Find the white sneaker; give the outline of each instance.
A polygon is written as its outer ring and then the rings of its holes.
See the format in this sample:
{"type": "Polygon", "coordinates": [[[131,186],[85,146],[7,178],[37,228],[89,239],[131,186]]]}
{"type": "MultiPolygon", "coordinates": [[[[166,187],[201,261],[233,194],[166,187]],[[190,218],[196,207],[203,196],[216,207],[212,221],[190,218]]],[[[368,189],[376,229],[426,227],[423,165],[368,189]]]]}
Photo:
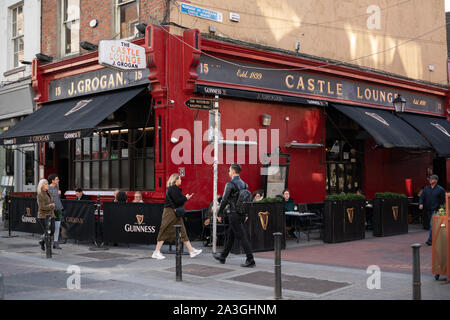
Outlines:
{"type": "Polygon", "coordinates": [[[201,248],[200,250],[196,249],[192,249],[194,250],[190,252],[190,257],[193,258],[202,253],[202,252],[201,248]]]}
{"type": "Polygon", "coordinates": [[[152,258],[155,259],[161,260],[167,258],[161,254],[160,251],[154,251],[152,255],[152,258]]]}

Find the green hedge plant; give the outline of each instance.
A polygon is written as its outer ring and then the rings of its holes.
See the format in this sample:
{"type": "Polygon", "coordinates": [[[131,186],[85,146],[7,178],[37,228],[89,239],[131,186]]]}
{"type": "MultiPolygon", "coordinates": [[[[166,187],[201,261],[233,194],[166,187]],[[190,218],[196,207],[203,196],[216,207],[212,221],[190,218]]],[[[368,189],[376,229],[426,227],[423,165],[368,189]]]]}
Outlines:
{"type": "Polygon", "coordinates": [[[408,197],[404,194],[389,192],[380,192],[375,194],[375,198],[386,199],[390,199],[394,198],[399,199],[408,197]]]}
{"type": "Polygon", "coordinates": [[[278,197],[274,198],[265,198],[259,201],[256,201],[256,203],[264,203],[279,202],[283,202],[283,199],[282,199],[278,197]]]}
{"type": "Polygon", "coordinates": [[[349,193],[347,194],[342,194],[328,195],[326,198],[326,200],[334,201],[353,200],[366,200],[366,198],[364,195],[353,193],[349,193]]]}

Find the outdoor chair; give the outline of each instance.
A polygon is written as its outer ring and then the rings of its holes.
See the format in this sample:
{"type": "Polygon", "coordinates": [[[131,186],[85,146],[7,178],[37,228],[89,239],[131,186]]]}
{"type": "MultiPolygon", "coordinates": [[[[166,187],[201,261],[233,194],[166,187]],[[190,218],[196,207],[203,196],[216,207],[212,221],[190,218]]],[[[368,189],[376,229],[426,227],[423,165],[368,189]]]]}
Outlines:
{"type": "MultiPolygon", "coordinates": [[[[207,209],[202,209],[202,231],[201,238],[204,247],[211,246],[213,239],[213,224],[212,220],[207,214],[207,209]],[[209,219],[208,225],[205,225],[205,222],[209,219]]],[[[226,241],[228,227],[228,223],[225,222],[227,218],[223,217],[222,223],[217,222],[217,245],[223,245],[226,241]]]]}

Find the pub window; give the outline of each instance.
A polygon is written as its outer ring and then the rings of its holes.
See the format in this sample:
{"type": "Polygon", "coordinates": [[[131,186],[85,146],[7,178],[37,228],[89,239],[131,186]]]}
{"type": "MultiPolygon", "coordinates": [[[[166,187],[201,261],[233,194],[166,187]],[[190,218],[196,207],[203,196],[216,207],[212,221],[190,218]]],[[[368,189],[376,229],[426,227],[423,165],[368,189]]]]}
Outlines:
{"type": "Polygon", "coordinates": [[[128,190],[154,190],[154,127],[146,127],[148,128],[108,130],[96,133],[91,137],[76,140],[71,142],[74,176],[72,180],[72,188],[81,187],[85,189],[100,190],[105,190],[118,188],[128,190]]]}
{"type": "Polygon", "coordinates": [[[79,46],[80,38],[80,0],[62,0],[62,29],[61,36],[63,48],[62,55],[67,55],[79,52],[80,48],[79,46]]]}
{"type": "Polygon", "coordinates": [[[132,38],[136,35],[137,31],[134,24],[138,23],[139,17],[138,0],[116,0],[116,36],[120,36],[121,39],[125,39],[132,38]]]}
{"type": "Polygon", "coordinates": [[[13,176],[14,174],[14,149],[10,148],[6,148],[5,151],[5,166],[6,176],[13,176]]]}
{"type": "Polygon", "coordinates": [[[11,39],[13,50],[13,67],[19,67],[19,63],[24,57],[24,21],[23,8],[23,4],[15,7],[11,9],[11,31],[12,29],[11,39]]]}

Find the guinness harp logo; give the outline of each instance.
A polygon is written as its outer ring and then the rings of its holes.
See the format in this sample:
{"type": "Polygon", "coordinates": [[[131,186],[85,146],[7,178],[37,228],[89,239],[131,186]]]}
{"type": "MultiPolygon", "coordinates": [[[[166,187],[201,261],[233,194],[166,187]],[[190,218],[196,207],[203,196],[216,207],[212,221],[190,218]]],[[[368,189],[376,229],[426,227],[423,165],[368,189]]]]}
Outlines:
{"type": "Polygon", "coordinates": [[[348,219],[350,223],[353,223],[354,215],[354,208],[348,208],[346,209],[347,213],[348,219]]]}
{"type": "Polygon", "coordinates": [[[142,224],[144,219],[144,215],[136,215],[138,225],[141,225],[142,224]]]}
{"type": "Polygon", "coordinates": [[[261,225],[264,231],[268,230],[267,229],[268,223],[268,218],[270,213],[268,212],[259,212],[258,215],[260,219],[261,225]]]}
{"type": "Polygon", "coordinates": [[[392,212],[394,220],[394,221],[398,221],[398,211],[399,207],[397,206],[393,206],[392,208],[392,212]]]}
{"type": "Polygon", "coordinates": [[[75,107],[74,107],[63,116],[67,116],[73,113],[78,111],[83,108],[88,104],[94,100],[91,99],[89,100],[82,100],[77,103],[75,107]]]}
{"type": "Polygon", "coordinates": [[[30,208],[26,208],[26,216],[30,217],[31,215],[31,209],[30,208]]]}

